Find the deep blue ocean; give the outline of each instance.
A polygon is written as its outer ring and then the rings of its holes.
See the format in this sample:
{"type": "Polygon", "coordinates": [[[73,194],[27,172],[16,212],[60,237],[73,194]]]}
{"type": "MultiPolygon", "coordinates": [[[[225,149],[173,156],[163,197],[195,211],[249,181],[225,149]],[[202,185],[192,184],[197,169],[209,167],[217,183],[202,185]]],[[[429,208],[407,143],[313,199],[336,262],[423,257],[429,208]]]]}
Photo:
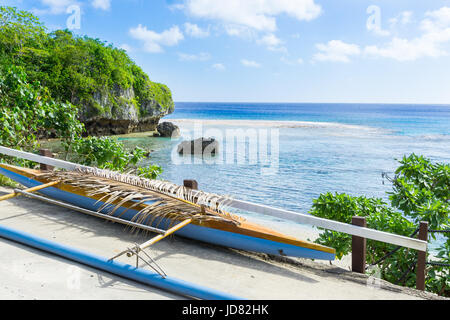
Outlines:
{"type": "MultiPolygon", "coordinates": [[[[287,103],[207,103],[177,102],[173,113],[160,121],[173,121],[181,128],[182,137],[178,139],[160,138],[156,139],[128,138],[126,142],[145,146],[156,150],[152,153],[151,161],[163,166],[164,172],[161,178],[177,183],[182,183],[183,179],[196,179],[203,190],[304,213],[309,211],[314,198],[325,192],[342,192],[354,195],[376,196],[388,201],[387,191],[392,190],[389,182],[381,177],[384,171],[392,176],[398,164],[396,159],[412,153],[420,154],[434,161],[450,162],[450,105],[353,104],[287,103]],[[275,162],[268,163],[258,159],[252,162],[249,151],[239,155],[244,161],[226,161],[240,152],[237,147],[233,150],[227,148],[226,132],[231,129],[251,130],[245,132],[268,132],[268,136],[277,138],[278,152],[272,150],[272,142],[268,143],[268,159],[272,154],[277,154],[276,170],[263,171],[275,162]],[[189,161],[174,152],[181,140],[214,135],[222,136],[219,155],[210,159],[193,158],[189,161]]],[[[257,217],[267,220],[269,224],[285,222],[267,217],[257,217]]],[[[250,148],[250,142],[246,140],[245,145],[250,148]]]]}
{"type": "Polygon", "coordinates": [[[423,105],[401,104],[352,104],[288,103],[205,103],[177,102],[174,113],[163,119],[224,119],[297,121],[326,122],[335,122],[345,124],[361,125],[392,130],[397,134],[404,135],[450,135],[450,105],[423,105]]]}

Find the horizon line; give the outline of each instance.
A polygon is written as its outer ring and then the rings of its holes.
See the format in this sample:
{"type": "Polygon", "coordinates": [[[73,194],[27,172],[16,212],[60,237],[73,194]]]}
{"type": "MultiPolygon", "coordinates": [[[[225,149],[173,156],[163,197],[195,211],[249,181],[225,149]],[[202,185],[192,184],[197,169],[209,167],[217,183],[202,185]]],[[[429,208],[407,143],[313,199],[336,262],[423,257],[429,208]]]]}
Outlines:
{"type": "Polygon", "coordinates": [[[260,101],[174,101],[174,103],[229,103],[238,104],[243,103],[266,104],[278,104],[276,103],[283,104],[354,104],[377,105],[433,105],[446,106],[450,106],[450,103],[425,103],[421,102],[417,103],[399,102],[304,102],[306,101],[300,102],[291,102],[269,101],[264,102],[260,101]]]}

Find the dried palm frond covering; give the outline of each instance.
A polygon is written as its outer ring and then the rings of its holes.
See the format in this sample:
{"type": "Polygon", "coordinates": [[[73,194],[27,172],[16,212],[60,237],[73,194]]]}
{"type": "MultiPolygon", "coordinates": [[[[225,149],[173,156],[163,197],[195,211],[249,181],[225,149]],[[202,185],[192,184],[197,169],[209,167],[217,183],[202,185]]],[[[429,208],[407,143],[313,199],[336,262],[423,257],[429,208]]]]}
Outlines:
{"type": "Polygon", "coordinates": [[[52,180],[58,180],[65,184],[81,188],[85,191],[88,196],[95,196],[99,197],[98,201],[104,203],[97,209],[112,215],[126,203],[128,208],[119,215],[123,215],[127,210],[140,206],[140,210],[131,220],[135,222],[150,225],[155,221],[163,221],[159,218],[170,219],[174,223],[178,220],[192,219],[199,222],[206,221],[220,221],[239,225],[243,218],[222,210],[229,198],[186,188],[169,182],[164,181],[147,179],[129,174],[125,174],[103,169],[67,171],[54,171],[42,173],[39,177],[52,180]]]}

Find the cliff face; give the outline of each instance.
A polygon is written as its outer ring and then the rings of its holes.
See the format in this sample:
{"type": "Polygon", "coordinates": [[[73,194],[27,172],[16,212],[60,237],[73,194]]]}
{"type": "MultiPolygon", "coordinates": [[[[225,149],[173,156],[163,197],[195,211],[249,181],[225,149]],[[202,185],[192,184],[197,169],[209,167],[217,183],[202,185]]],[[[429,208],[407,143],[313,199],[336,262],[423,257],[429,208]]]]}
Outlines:
{"type": "Polygon", "coordinates": [[[47,33],[44,25],[40,23],[38,18],[27,12],[10,7],[0,7],[0,61],[3,66],[9,63],[23,68],[30,83],[39,82],[49,93],[56,102],[70,102],[79,109],[79,118],[85,125],[88,135],[105,135],[127,133],[135,131],[154,130],[160,118],[169,113],[173,112],[174,106],[171,93],[167,86],[154,82],[150,78],[128,55],[125,51],[99,39],[86,36],[77,36],[68,30],[57,30],[47,33]]]}
{"type": "Polygon", "coordinates": [[[85,124],[86,130],[88,135],[106,135],[123,134],[135,132],[151,131],[155,130],[160,118],[173,112],[174,106],[171,95],[170,90],[163,85],[153,83],[152,85],[159,86],[164,94],[157,96],[150,90],[147,98],[140,101],[136,97],[134,89],[132,87],[125,89],[115,84],[112,90],[107,90],[97,91],[88,102],[78,101],[75,97],[73,104],[80,106],[79,118],[85,124]]]}

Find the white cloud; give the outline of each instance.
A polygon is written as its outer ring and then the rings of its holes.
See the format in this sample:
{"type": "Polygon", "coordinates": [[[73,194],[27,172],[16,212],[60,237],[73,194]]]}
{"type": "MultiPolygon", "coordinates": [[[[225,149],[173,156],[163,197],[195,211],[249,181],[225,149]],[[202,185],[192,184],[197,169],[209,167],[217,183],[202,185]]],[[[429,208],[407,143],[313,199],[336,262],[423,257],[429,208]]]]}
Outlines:
{"type": "Polygon", "coordinates": [[[413,12],[409,11],[405,11],[400,14],[400,20],[401,24],[405,25],[411,23],[412,21],[413,12]]]}
{"type": "Polygon", "coordinates": [[[387,30],[382,29],[378,27],[370,30],[376,35],[381,36],[388,36],[392,34],[387,30]]]}
{"type": "Polygon", "coordinates": [[[184,39],[184,37],[178,26],[174,26],[169,29],[164,31],[160,33],[150,30],[148,30],[146,26],[139,25],[135,28],[131,28],[129,31],[132,37],[139,40],[143,41],[144,45],[144,50],[154,53],[163,52],[163,46],[174,46],[178,44],[178,42],[184,39]]]}
{"type": "Polygon", "coordinates": [[[230,36],[235,36],[248,39],[252,39],[256,37],[256,32],[252,29],[248,27],[234,24],[225,24],[224,27],[226,33],[230,36]]]}
{"type": "Polygon", "coordinates": [[[412,40],[397,38],[392,39],[388,44],[383,47],[371,46],[366,46],[365,51],[366,54],[379,57],[390,58],[399,61],[413,61],[424,56],[433,57],[438,57],[444,55],[444,51],[440,50],[434,41],[425,37],[420,37],[412,40]]]}
{"type": "Polygon", "coordinates": [[[315,0],[231,0],[224,1],[222,0],[185,0],[185,8],[189,14],[196,17],[217,20],[223,23],[248,27],[260,31],[267,31],[272,32],[276,30],[276,16],[283,14],[288,15],[298,20],[304,20],[308,21],[314,19],[320,15],[321,11],[321,7],[315,3],[315,0]]]}
{"type": "Polygon", "coordinates": [[[212,56],[208,53],[201,52],[203,53],[195,54],[190,54],[182,53],[178,53],[179,59],[182,61],[206,61],[210,59],[211,57],[212,56]]]}
{"type": "Polygon", "coordinates": [[[436,32],[440,33],[440,32],[444,31],[450,27],[450,7],[443,7],[439,9],[434,11],[429,11],[424,15],[428,17],[421,21],[421,29],[426,32],[436,32]]]}
{"type": "Polygon", "coordinates": [[[257,41],[258,43],[264,45],[268,47],[276,47],[280,46],[283,42],[273,34],[267,34],[257,41]]]}
{"type": "Polygon", "coordinates": [[[412,61],[424,57],[438,57],[447,55],[447,51],[443,48],[443,44],[450,42],[450,7],[443,7],[437,10],[426,12],[425,17],[420,23],[420,28],[423,33],[418,37],[411,39],[405,39],[396,37],[382,47],[373,45],[365,47],[365,53],[371,56],[389,58],[399,61],[412,61]]]}
{"type": "Polygon", "coordinates": [[[400,14],[393,18],[389,19],[390,29],[395,28],[399,25],[404,26],[411,23],[412,22],[413,12],[411,11],[404,11],[400,13],[400,14]]]}
{"type": "Polygon", "coordinates": [[[172,11],[177,10],[183,10],[185,8],[184,4],[180,3],[174,3],[176,4],[172,4],[167,7],[172,11]]]}
{"type": "Polygon", "coordinates": [[[48,8],[44,9],[35,9],[37,8],[32,9],[32,12],[36,14],[56,14],[54,15],[66,13],[67,8],[72,5],[81,5],[75,0],[41,0],[42,5],[46,6],[48,8]]]}
{"type": "Polygon", "coordinates": [[[275,51],[287,52],[287,48],[281,45],[284,43],[284,42],[278,38],[273,34],[270,33],[257,40],[258,44],[266,46],[268,50],[275,51]]]}
{"type": "Polygon", "coordinates": [[[210,35],[209,30],[202,30],[198,25],[189,23],[185,23],[184,25],[185,29],[185,33],[193,37],[200,38],[204,38],[209,36],[210,35]]]}
{"type": "Polygon", "coordinates": [[[119,48],[124,50],[128,52],[132,52],[133,50],[133,49],[130,45],[126,44],[123,44],[119,46],[119,48]]]}
{"type": "Polygon", "coordinates": [[[212,67],[213,68],[220,71],[224,71],[226,69],[224,65],[221,63],[215,63],[217,64],[213,64],[212,67]]]}
{"type": "Polygon", "coordinates": [[[254,61],[243,59],[241,60],[241,64],[247,67],[258,68],[262,66],[258,63],[254,61]]]}
{"type": "MultiPolygon", "coordinates": [[[[66,14],[67,10],[70,6],[76,5],[80,7],[82,6],[82,2],[75,0],[40,0],[41,4],[46,8],[42,9],[33,8],[31,11],[35,14],[39,15],[48,14],[55,14],[53,15],[66,14]]],[[[111,0],[90,0],[91,4],[94,8],[104,10],[108,10],[111,4],[111,0]]]]}
{"type": "Polygon", "coordinates": [[[360,55],[361,51],[358,45],[354,44],[348,44],[340,40],[332,40],[325,44],[316,44],[316,48],[320,51],[314,55],[313,60],[318,61],[348,62],[350,61],[348,56],[360,55]]]}
{"type": "Polygon", "coordinates": [[[302,58],[298,58],[294,60],[289,59],[284,56],[283,56],[280,58],[281,62],[282,62],[288,65],[294,66],[296,65],[300,65],[304,63],[304,60],[302,58]]]}
{"type": "Polygon", "coordinates": [[[112,0],[93,0],[92,2],[92,6],[97,9],[105,10],[109,10],[110,8],[111,3],[109,2],[112,0]]]}

